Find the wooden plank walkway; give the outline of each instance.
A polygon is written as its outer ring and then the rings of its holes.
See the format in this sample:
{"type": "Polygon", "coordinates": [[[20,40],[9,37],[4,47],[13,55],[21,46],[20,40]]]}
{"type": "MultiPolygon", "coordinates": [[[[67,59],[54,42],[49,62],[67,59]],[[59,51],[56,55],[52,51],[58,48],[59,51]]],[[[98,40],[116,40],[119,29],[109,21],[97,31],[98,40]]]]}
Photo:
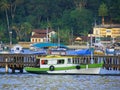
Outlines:
{"type": "Polygon", "coordinates": [[[20,70],[21,74],[23,72],[23,68],[27,66],[35,66],[36,62],[35,64],[36,60],[35,57],[37,56],[33,54],[0,54],[0,67],[5,67],[6,68],[6,72],[8,72],[8,68],[12,69],[13,74],[15,71],[16,70],[20,70]]]}
{"type": "MultiPolygon", "coordinates": [[[[4,67],[6,69],[6,73],[8,72],[8,68],[12,69],[13,74],[15,71],[16,70],[20,70],[21,74],[23,72],[23,68],[28,66],[33,67],[37,65],[37,61],[35,57],[37,56],[34,54],[0,54],[0,67],[4,67]]],[[[93,56],[92,61],[93,59],[93,63],[98,63],[102,62],[104,63],[103,68],[107,69],[108,70],[120,70],[120,56],[109,56],[106,55],[102,56],[93,56]]],[[[90,64],[91,62],[91,57],[89,56],[80,56],[78,57],[80,61],[79,63],[82,64],[90,64]]]]}

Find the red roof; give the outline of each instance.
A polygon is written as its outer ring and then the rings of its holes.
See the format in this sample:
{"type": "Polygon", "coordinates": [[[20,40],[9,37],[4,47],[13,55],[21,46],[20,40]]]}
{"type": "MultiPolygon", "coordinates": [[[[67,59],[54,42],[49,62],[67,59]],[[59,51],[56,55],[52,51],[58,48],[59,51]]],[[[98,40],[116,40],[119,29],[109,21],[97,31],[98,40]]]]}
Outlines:
{"type": "MultiPolygon", "coordinates": [[[[47,30],[44,30],[36,29],[31,32],[35,32],[33,36],[30,37],[34,38],[42,38],[46,37],[47,30]]],[[[54,31],[52,30],[48,30],[48,33],[54,31]]]]}
{"type": "Polygon", "coordinates": [[[42,38],[46,37],[46,34],[34,34],[34,35],[30,37],[34,38],[42,38]]]}

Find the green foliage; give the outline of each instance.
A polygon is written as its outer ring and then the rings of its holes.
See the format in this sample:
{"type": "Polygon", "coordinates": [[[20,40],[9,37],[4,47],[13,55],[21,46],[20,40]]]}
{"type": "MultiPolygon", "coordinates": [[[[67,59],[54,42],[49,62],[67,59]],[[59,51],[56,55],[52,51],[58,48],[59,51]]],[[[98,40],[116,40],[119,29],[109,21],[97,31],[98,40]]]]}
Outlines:
{"type": "Polygon", "coordinates": [[[108,12],[107,7],[105,3],[102,3],[99,8],[99,16],[107,16],[108,15],[107,12],[108,12]]]}
{"type": "Polygon", "coordinates": [[[19,41],[29,41],[32,29],[32,25],[28,22],[24,22],[20,24],[15,24],[12,26],[12,30],[15,31],[16,36],[17,34],[16,39],[19,41]]]}
{"type": "Polygon", "coordinates": [[[79,34],[85,31],[89,32],[91,29],[92,24],[93,20],[92,14],[89,10],[85,9],[77,9],[72,11],[71,12],[71,18],[73,22],[71,22],[75,24],[71,26],[75,27],[72,29],[74,29],[76,34],[81,35],[79,34]]]}
{"type": "Polygon", "coordinates": [[[4,34],[4,30],[5,32],[4,26],[0,25],[0,40],[1,42],[4,37],[5,39],[4,34]]]}
{"type": "Polygon", "coordinates": [[[30,37],[31,30],[34,29],[40,28],[42,29],[46,29],[49,24],[49,28],[53,28],[56,32],[59,26],[60,30],[60,32],[63,34],[61,38],[61,42],[63,42],[67,44],[69,44],[70,38],[66,37],[65,35],[68,35],[68,32],[71,33],[71,28],[73,31],[74,36],[85,36],[90,32],[92,31],[92,26],[94,22],[94,19],[96,19],[98,25],[99,23],[100,25],[99,16],[106,16],[105,18],[109,24],[109,22],[116,23],[120,23],[120,0],[75,0],[30,0],[0,0],[0,26],[2,26],[4,34],[0,34],[1,39],[3,40],[4,39],[6,43],[9,43],[9,31],[7,30],[13,30],[13,39],[15,42],[18,41],[29,41],[30,37]],[[99,13],[98,11],[99,9],[99,13]]]}

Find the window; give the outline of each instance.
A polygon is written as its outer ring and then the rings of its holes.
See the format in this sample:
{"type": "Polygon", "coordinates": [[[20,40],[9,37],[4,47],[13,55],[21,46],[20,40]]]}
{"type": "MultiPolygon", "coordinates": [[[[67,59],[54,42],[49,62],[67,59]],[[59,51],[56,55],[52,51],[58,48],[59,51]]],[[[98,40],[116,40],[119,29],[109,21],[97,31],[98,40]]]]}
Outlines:
{"type": "Polygon", "coordinates": [[[32,39],[32,42],[34,42],[34,39],[32,39]]]}
{"type": "Polygon", "coordinates": [[[39,43],[41,41],[39,38],[39,43]]]}
{"type": "Polygon", "coordinates": [[[16,50],[19,50],[21,48],[17,47],[16,50]]]}
{"type": "Polygon", "coordinates": [[[68,58],[68,64],[71,64],[71,60],[72,59],[68,58]]]}
{"type": "Polygon", "coordinates": [[[37,39],[35,39],[35,42],[37,42],[37,39]]]}
{"type": "Polygon", "coordinates": [[[48,60],[41,60],[41,64],[48,64],[48,60]]]}
{"type": "Polygon", "coordinates": [[[98,35],[99,33],[98,32],[100,31],[96,30],[96,34],[98,35]]]}
{"type": "Polygon", "coordinates": [[[112,31],[109,29],[107,29],[106,32],[109,33],[112,31]]]}
{"type": "Polygon", "coordinates": [[[64,64],[64,59],[59,59],[61,60],[57,60],[57,64],[64,64]]]}

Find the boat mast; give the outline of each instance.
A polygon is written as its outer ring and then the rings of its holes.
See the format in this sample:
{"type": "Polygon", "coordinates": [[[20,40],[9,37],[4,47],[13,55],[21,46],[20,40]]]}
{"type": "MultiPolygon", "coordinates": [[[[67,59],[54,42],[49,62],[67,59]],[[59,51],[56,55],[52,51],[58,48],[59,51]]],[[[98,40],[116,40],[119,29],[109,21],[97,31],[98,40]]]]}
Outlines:
{"type": "Polygon", "coordinates": [[[60,45],[60,37],[59,30],[59,26],[58,28],[58,48],[60,45]]]}
{"type": "Polygon", "coordinates": [[[49,23],[49,19],[47,17],[47,25],[46,36],[46,40],[47,44],[49,41],[48,37],[48,33],[49,23]]]}
{"type": "Polygon", "coordinates": [[[46,35],[46,42],[50,41],[48,39],[48,28],[47,26],[46,35]]]}
{"type": "Polygon", "coordinates": [[[70,36],[72,37],[71,41],[72,43],[71,44],[73,45],[73,29],[71,28],[72,35],[70,36]]]}
{"type": "Polygon", "coordinates": [[[92,39],[92,34],[90,34],[90,39],[91,43],[90,44],[91,56],[91,64],[93,64],[93,53],[92,42],[93,44],[92,39]]]}

